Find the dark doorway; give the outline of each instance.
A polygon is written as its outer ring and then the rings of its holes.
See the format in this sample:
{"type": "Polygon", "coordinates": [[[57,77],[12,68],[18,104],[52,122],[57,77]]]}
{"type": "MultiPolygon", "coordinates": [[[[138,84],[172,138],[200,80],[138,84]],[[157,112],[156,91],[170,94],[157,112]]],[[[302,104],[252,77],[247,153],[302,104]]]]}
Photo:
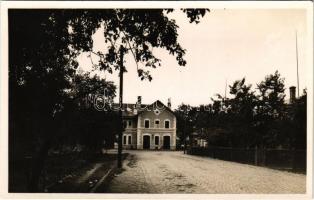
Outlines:
{"type": "Polygon", "coordinates": [[[170,149],[170,136],[164,136],[163,139],[163,149],[170,149]]]}
{"type": "Polygon", "coordinates": [[[143,137],[143,149],[150,149],[150,136],[146,135],[144,136],[143,137]]]}

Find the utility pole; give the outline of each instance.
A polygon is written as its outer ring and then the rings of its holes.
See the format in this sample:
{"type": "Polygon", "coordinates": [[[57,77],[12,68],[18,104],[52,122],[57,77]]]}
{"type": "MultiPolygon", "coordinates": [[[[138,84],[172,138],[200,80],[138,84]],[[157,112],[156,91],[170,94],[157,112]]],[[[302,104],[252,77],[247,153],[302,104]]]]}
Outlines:
{"type": "Polygon", "coordinates": [[[187,118],[184,113],[184,119],[185,117],[184,124],[184,154],[186,154],[186,122],[187,118]]]}
{"type": "Polygon", "coordinates": [[[120,61],[120,70],[119,74],[120,78],[119,89],[119,118],[120,122],[119,124],[118,143],[118,149],[117,166],[118,168],[122,168],[122,140],[123,124],[122,110],[123,104],[123,77],[124,69],[123,62],[124,52],[124,48],[121,44],[119,51],[120,55],[119,63],[120,61]]]}
{"type": "Polygon", "coordinates": [[[298,47],[297,34],[297,30],[296,33],[296,57],[297,71],[297,89],[298,99],[299,97],[299,70],[298,67],[299,69],[298,64],[298,47]]]}

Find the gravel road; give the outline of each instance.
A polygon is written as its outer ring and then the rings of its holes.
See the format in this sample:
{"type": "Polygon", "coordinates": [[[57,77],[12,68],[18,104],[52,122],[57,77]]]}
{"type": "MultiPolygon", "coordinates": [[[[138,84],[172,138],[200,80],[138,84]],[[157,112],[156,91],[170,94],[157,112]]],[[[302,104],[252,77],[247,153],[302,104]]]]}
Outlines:
{"type": "Polygon", "coordinates": [[[247,193],[256,194],[275,194],[298,193],[305,193],[306,183],[306,175],[298,174],[266,168],[208,158],[186,155],[181,152],[175,151],[141,151],[126,151],[130,154],[124,162],[123,171],[119,174],[115,175],[106,192],[113,193],[178,193],[231,194],[247,193]]]}

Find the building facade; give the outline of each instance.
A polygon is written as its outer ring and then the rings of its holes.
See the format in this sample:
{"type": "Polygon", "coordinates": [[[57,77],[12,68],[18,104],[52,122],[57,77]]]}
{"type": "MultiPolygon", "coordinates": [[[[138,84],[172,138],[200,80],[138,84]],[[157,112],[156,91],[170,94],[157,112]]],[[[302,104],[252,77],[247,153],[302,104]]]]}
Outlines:
{"type": "Polygon", "coordinates": [[[123,104],[123,114],[124,130],[122,139],[123,149],[140,149],[163,150],[176,150],[176,118],[171,108],[171,104],[169,99],[167,106],[158,100],[153,103],[149,105],[141,104],[141,97],[138,97],[138,102],[135,104],[123,104]]]}

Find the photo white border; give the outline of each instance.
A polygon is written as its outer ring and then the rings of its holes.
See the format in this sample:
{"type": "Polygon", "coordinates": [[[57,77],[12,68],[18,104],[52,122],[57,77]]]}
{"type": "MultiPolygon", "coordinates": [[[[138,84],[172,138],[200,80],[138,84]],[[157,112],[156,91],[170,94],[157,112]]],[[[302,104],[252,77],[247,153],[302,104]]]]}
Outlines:
{"type": "Polygon", "coordinates": [[[31,199],[40,199],[44,198],[51,199],[122,199],[206,199],[210,198],[219,199],[305,199],[311,199],[313,194],[313,2],[295,1],[255,1],[253,2],[247,1],[176,1],[93,1],[89,2],[85,1],[1,1],[1,16],[1,39],[0,58],[1,62],[0,77],[0,148],[0,197],[6,199],[18,198],[31,199]],[[288,8],[303,9],[307,9],[307,39],[308,43],[307,50],[307,86],[308,90],[307,127],[307,166],[306,189],[306,194],[280,194],[276,195],[270,194],[184,194],[61,194],[41,193],[37,194],[27,193],[8,193],[8,8],[24,8],[28,9],[41,8],[54,8],[58,9],[69,8],[77,8],[86,9],[93,8],[97,9],[124,8],[192,8],[200,8],[221,9],[225,8],[230,9],[283,9],[288,8]]]}

